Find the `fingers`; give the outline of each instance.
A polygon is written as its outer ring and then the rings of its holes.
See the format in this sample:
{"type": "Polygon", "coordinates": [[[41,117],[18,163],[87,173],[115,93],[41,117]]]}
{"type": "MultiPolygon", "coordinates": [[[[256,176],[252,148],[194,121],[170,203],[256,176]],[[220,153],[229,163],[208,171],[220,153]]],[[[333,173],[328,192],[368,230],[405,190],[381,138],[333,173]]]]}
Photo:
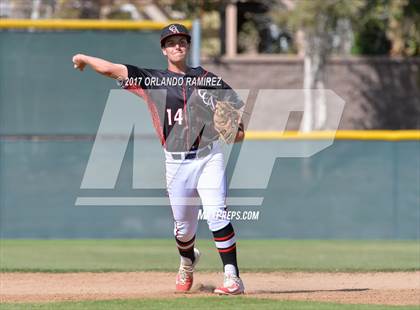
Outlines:
{"type": "Polygon", "coordinates": [[[80,62],[79,58],[79,54],[77,54],[72,57],[72,61],[75,65],[76,64],[80,62]]]}
{"type": "Polygon", "coordinates": [[[83,71],[85,65],[81,59],[80,54],[75,54],[77,55],[73,56],[72,60],[74,68],[74,69],[78,70],[83,71]]]}
{"type": "Polygon", "coordinates": [[[75,62],[74,67],[74,69],[81,71],[83,71],[84,67],[83,65],[77,65],[75,62]]]}
{"type": "Polygon", "coordinates": [[[73,56],[72,60],[74,69],[79,69],[78,61],[77,56],[76,54],[75,56],[73,56]]]}

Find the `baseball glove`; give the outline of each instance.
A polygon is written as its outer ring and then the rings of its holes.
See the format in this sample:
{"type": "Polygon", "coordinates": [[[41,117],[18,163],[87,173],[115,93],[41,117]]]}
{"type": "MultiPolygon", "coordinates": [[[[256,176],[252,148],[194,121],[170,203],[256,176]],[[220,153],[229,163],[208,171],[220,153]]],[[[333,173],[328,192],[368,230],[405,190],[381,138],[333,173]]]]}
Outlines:
{"type": "Polygon", "coordinates": [[[214,127],[219,134],[220,137],[224,142],[229,144],[234,143],[240,122],[240,115],[239,111],[232,106],[229,102],[225,101],[217,101],[216,106],[213,117],[214,127]]]}

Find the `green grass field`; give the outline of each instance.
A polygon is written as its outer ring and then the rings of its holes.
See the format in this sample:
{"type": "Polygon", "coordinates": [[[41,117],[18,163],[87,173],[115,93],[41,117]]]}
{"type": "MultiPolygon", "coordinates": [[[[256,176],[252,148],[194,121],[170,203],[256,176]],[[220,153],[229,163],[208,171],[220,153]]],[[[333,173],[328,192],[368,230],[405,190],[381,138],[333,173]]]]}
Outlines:
{"type": "MultiPolygon", "coordinates": [[[[0,240],[0,272],[66,272],[89,271],[99,272],[114,271],[176,271],[179,262],[174,240],[0,240]]],[[[354,241],[284,240],[241,240],[238,244],[238,258],[242,271],[262,272],[283,271],[322,271],[326,272],[345,271],[355,272],[384,271],[403,271],[420,270],[420,244],[416,241],[354,241]]],[[[183,308],[206,309],[277,309],[306,310],[324,309],[328,310],[343,309],[362,310],[419,309],[418,306],[357,305],[298,301],[288,301],[243,297],[195,297],[193,298],[177,298],[130,300],[92,301],[41,303],[10,303],[0,304],[0,309],[165,309],[183,308]]],[[[211,240],[200,240],[196,243],[203,254],[198,271],[220,271],[220,259],[211,240]]]]}
{"type": "Polygon", "coordinates": [[[72,302],[24,304],[8,304],[4,304],[0,306],[1,309],[13,310],[20,309],[43,309],[66,310],[70,309],[81,310],[86,310],[101,309],[107,310],[122,309],[126,310],[137,309],[150,309],[154,310],[167,309],[207,309],[211,310],[218,309],[264,309],[305,310],[337,310],[335,309],[345,310],[418,310],[418,306],[393,306],[371,305],[350,305],[330,303],[307,302],[293,301],[279,301],[267,299],[248,298],[240,297],[215,297],[189,298],[165,299],[127,300],[97,301],[72,302]]]}
{"type": "MultiPolygon", "coordinates": [[[[173,271],[177,269],[179,262],[174,240],[150,240],[0,240],[0,272],[30,271],[57,272],[92,271],[100,272],[111,271],[173,271]]],[[[238,259],[242,270],[256,272],[293,271],[407,271],[420,269],[420,244],[416,241],[328,241],[306,240],[279,240],[239,240],[238,245],[238,259]],[[265,259],[260,259],[263,252],[265,259]]],[[[199,271],[220,271],[220,259],[211,240],[198,240],[197,245],[201,250],[203,258],[199,267],[199,271]]]]}

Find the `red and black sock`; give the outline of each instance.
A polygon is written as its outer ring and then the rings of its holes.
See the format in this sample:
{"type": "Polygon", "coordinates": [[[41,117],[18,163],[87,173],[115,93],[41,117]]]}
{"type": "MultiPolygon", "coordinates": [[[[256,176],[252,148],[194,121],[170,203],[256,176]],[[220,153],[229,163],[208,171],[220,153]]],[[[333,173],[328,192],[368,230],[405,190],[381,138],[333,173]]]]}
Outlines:
{"type": "Polygon", "coordinates": [[[224,266],[229,264],[234,266],[236,270],[236,275],[239,276],[239,271],[237,263],[236,244],[235,235],[233,227],[231,223],[221,229],[213,232],[213,235],[216,246],[222,260],[224,266]]]}
{"type": "Polygon", "coordinates": [[[177,247],[181,256],[185,257],[190,259],[193,264],[195,260],[194,248],[195,236],[194,234],[194,237],[190,240],[186,242],[183,242],[179,241],[175,236],[176,244],[177,242],[177,247]]]}

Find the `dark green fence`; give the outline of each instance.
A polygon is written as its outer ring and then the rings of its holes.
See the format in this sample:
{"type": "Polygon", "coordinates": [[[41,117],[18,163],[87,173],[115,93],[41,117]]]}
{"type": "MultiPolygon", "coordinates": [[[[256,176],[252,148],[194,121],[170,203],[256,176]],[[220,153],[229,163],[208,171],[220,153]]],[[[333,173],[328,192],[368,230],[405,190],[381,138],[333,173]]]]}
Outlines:
{"type": "MultiPolygon", "coordinates": [[[[331,147],[308,159],[277,159],[267,190],[236,190],[231,193],[236,196],[260,196],[265,198],[261,207],[232,207],[231,210],[260,210],[258,221],[234,221],[240,236],[246,238],[297,238],[414,239],[419,237],[420,210],[419,206],[420,170],[420,145],[418,141],[393,142],[355,141],[337,140],[331,147]]],[[[128,207],[74,206],[77,196],[137,196],[154,194],[164,196],[164,189],[151,191],[132,190],[132,145],[129,146],[115,190],[79,190],[93,141],[1,141],[0,146],[1,171],[0,176],[0,233],[2,238],[86,238],[161,237],[170,237],[173,232],[170,207],[158,206],[128,207]]],[[[200,235],[209,236],[205,221],[200,221],[200,235]]],[[[264,141],[251,141],[256,144],[255,149],[264,150],[264,141]]],[[[250,168],[249,177],[256,173],[250,168]]]]}
{"type": "Polygon", "coordinates": [[[0,32],[0,134],[95,134],[107,99],[109,89],[117,88],[115,81],[98,75],[88,68],[82,73],[73,69],[72,56],[79,52],[107,59],[117,63],[126,63],[151,68],[165,68],[166,61],[160,52],[159,37],[159,31],[144,31],[140,32],[130,31],[76,31],[54,32],[7,32],[0,32]]]}

